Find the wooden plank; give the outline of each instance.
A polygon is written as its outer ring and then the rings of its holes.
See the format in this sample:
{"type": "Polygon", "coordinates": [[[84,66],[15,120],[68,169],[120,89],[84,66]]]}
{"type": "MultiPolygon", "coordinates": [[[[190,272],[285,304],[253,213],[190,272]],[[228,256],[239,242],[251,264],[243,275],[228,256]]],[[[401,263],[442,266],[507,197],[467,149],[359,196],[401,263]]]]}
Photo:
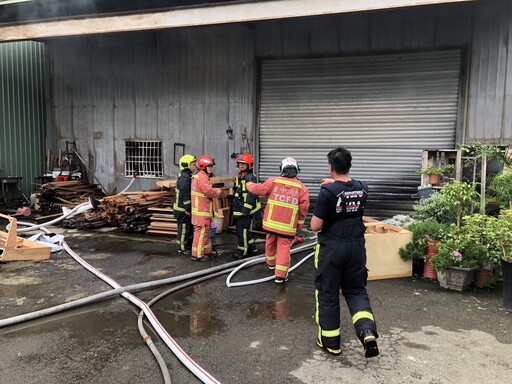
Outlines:
{"type": "Polygon", "coordinates": [[[146,231],[146,234],[155,235],[175,235],[178,233],[176,232],[167,231],[155,230],[150,229],[146,231]]]}
{"type": "Polygon", "coordinates": [[[171,212],[171,213],[173,212],[173,208],[159,207],[151,207],[147,209],[150,211],[154,211],[171,212]]]}
{"type": "Polygon", "coordinates": [[[161,188],[165,188],[172,189],[176,188],[177,181],[175,180],[158,180],[160,181],[156,181],[156,185],[160,187],[161,188]]]}

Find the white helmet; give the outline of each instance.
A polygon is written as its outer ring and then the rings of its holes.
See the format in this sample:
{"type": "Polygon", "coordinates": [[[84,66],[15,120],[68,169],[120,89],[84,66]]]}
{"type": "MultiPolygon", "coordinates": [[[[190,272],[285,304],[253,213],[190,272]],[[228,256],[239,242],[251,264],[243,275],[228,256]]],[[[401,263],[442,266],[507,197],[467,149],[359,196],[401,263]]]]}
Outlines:
{"type": "Polygon", "coordinates": [[[287,157],[283,159],[280,166],[280,170],[282,171],[287,167],[294,167],[298,172],[298,166],[297,162],[294,158],[290,157],[287,157]]]}

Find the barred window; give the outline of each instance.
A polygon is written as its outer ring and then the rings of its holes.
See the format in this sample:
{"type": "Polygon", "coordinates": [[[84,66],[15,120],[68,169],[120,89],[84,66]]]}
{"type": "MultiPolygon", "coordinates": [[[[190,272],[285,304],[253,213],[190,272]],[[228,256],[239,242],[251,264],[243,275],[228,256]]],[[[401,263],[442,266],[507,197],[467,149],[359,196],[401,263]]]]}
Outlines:
{"type": "Polygon", "coordinates": [[[125,148],[125,177],[132,177],[134,173],[138,172],[138,177],[143,178],[163,178],[162,142],[157,140],[139,140],[135,141],[126,141],[125,148]]]}

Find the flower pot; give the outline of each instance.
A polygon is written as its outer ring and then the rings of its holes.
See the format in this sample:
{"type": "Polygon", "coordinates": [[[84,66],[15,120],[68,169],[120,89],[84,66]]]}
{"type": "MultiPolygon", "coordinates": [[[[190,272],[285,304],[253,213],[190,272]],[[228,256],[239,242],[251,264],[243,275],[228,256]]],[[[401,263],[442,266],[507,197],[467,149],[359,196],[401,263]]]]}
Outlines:
{"type": "Polygon", "coordinates": [[[481,268],[477,270],[476,271],[473,278],[473,284],[478,288],[483,288],[487,286],[492,276],[492,270],[488,269],[481,268]]]}
{"type": "Polygon", "coordinates": [[[430,174],[429,177],[429,183],[432,185],[438,185],[440,180],[440,175],[438,174],[430,174]]]}
{"type": "Polygon", "coordinates": [[[512,263],[508,262],[502,260],[501,263],[502,267],[503,281],[503,301],[504,309],[509,312],[512,312],[512,263]]]}
{"type": "Polygon", "coordinates": [[[425,260],[424,266],[423,273],[424,278],[431,280],[437,280],[438,278],[436,271],[433,266],[432,263],[431,257],[427,256],[425,260]]]}
{"type": "Polygon", "coordinates": [[[437,280],[437,274],[432,264],[432,259],[437,253],[437,245],[438,241],[434,240],[429,240],[426,248],[425,249],[425,260],[423,272],[423,276],[427,279],[433,280],[437,280]]]}
{"type": "Polygon", "coordinates": [[[466,268],[451,266],[442,271],[437,271],[437,275],[440,285],[444,288],[461,291],[467,288],[471,283],[473,279],[475,272],[478,268],[477,267],[471,268],[466,268]]]}

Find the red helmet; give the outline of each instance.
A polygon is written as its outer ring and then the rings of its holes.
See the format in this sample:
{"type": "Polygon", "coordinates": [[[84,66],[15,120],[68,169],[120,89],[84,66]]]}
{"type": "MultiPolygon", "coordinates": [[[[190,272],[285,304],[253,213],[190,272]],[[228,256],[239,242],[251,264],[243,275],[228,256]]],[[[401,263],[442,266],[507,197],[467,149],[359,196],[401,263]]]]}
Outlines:
{"type": "Polygon", "coordinates": [[[240,154],[236,159],[236,163],[243,163],[248,164],[249,171],[253,169],[254,160],[253,158],[250,154],[246,153],[242,153],[244,154],[240,154]]]}
{"type": "Polygon", "coordinates": [[[211,166],[215,165],[215,160],[210,157],[205,155],[198,158],[197,157],[196,165],[199,170],[201,170],[205,171],[207,166],[211,166]]]}

